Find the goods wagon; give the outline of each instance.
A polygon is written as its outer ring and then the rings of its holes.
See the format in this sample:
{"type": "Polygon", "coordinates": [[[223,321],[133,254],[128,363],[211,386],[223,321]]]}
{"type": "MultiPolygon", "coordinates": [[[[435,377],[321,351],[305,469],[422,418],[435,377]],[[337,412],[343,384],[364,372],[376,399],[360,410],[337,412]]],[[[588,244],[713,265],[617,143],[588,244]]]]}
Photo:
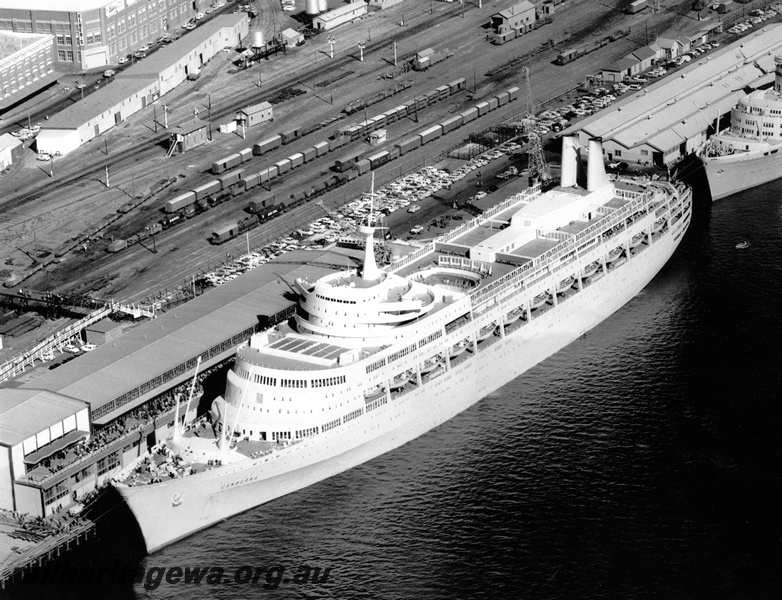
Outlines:
{"type": "Polygon", "coordinates": [[[433,140],[438,138],[442,133],[442,126],[438,124],[419,132],[419,135],[421,139],[421,145],[426,144],[433,140]]]}
{"type": "Polygon", "coordinates": [[[275,205],[275,197],[271,194],[264,194],[255,200],[251,201],[247,206],[246,210],[251,213],[256,214],[260,212],[265,208],[271,206],[275,205]]]}
{"type": "Polygon", "coordinates": [[[227,159],[224,158],[212,163],[211,172],[214,174],[219,174],[225,171],[227,167],[226,166],[227,159]]]}
{"type": "Polygon", "coordinates": [[[397,114],[396,109],[392,109],[382,114],[385,118],[385,125],[391,124],[391,123],[395,122],[397,118],[397,114]]]}
{"type": "Polygon", "coordinates": [[[489,103],[487,101],[483,101],[483,102],[477,104],[476,107],[478,111],[478,116],[482,116],[488,113],[490,109],[489,103]]]}
{"type": "Polygon", "coordinates": [[[449,89],[451,94],[453,94],[464,89],[466,84],[465,80],[464,78],[460,78],[455,80],[448,84],[449,89]]]}
{"type": "Polygon", "coordinates": [[[385,114],[381,114],[371,119],[372,123],[372,131],[385,126],[387,122],[387,118],[385,114]]]}
{"type": "Polygon", "coordinates": [[[448,97],[451,94],[450,89],[448,85],[437,86],[436,90],[439,94],[439,99],[443,99],[448,97]]]}
{"type": "Polygon", "coordinates": [[[292,168],[298,167],[304,163],[304,153],[297,153],[288,157],[292,168]]]}
{"type": "Polygon", "coordinates": [[[278,169],[276,165],[273,165],[269,167],[260,171],[259,170],[260,182],[261,183],[267,182],[278,175],[278,169]]]}
{"type": "Polygon", "coordinates": [[[303,151],[304,162],[309,162],[318,156],[317,151],[315,147],[311,147],[306,149],[303,151]]]}
{"type": "Polygon", "coordinates": [[[344,145],[349,141],[349,137],[345,136],[342,136],[329,140],[329,148],[331,152],[338,148],[344,145]]]}
{"type": "Polygon", "coordinates": [[[288,144],[296,139],[300,136],[300,132],[298,128],[296,128],[280,133],[282,144],[288,144]]]}
{"type": "Polygon", "coordinates": [[[167,201],[164,205],[164,212],[169,213],[173,213],[186,206],[195,202],[196,200],[196,194],[192,191],[187,192],[167,201]]]}
{"type": "Polygon", "coordinates": [[[367,157],[368,162],[369,161],[371,169],[376,169],[390,160],[389,151],[382,151],[367,157]]]}
{"type": "Polygon", "coordinates": [[[498,99],[496,97],[492,97],[488,99],[489,107],[489,111],[495,110],[499,105],[498,99]]]}
{"type": "Polygon", "coordinates": [[[192,190],[195,194],[197,199],[205,198],[221,190],[221,184],[219,180],[214,180],[197,187],[192,190]]]}
{"type": "Polygon", "coordinates": [[[338,172],[343,172],[351,168],[355,167],[356,163],[362,159],[368,151],[361,149],[359,150],[355,150],[343,156],[335,161],[335,167],[338,172]]]}
{"type": "Polygon", "coordinates": [[[399,142],[394,146],[398,148],[401,156],[421,145],[421,139],[419,135],[415,135],[415,136],[399,142]]]}
{"type": "Polygon", "coordinates": [[[363,174],[369,171],[370,169],[370,164],[368,160],[364,159],[363,159],[359,161],[358,161],[355,166],[358,170],[359,175],[363,174]]]}
{"type": "Polygon", "coordinates": [[[279,135],[275,135],[275,136],[265,139],[253,145],[253,155],[261,155],[278,147],[282,144],[282,137],[279,135]]]}
{"type": "Polygon", "coordinates": [[[316,155],[319,157],[329,152],[330,150],[329,143],[325,141],[314,144],[314,148],[316,151],[316,155]]]}
{"type": "Polygon", "coordinates": [[[289,158],[278,161],[274,165],[277,169],[277,174],[279,175],[286,172],[291,169],[291,162],[289,158]]]}
{"type": "Polygon", "coordinates": [[[236,183],[241,179],[241,175],[244,173],[244,169],[239,169],[230,173],[226,173],[222,175],[217,178],[221,185],[221,189],[226,189],[230,186],[236,183]]]}
{"type": "Polygon", "coordinates": [[[259,173],[252,173],[242,178],[241,183],[245,190],[250,189],[256,186],[260,183],[260,177],[261,177],[259,173]]]}
{"type": "Polygon", "coordinates": [[[441,123],[442,129],[443,134],[447,133],[459,127],[463,124],[463,119],[462,115],[457,115],[446,120],[441,123]]]}
{"type": "Polygon", "coordinates": [[[395,145],[388,150],[389,154],[389,158],[390,160],[394,160],[400,156],[400,151],[399,147],[395,145]]]}
{"type": "Polygon", "coordinates": [[[462,112],[461,115],[463,118],[463,125],[477,118],[479,115],[477,107],[474,106],[462,112]]]}
{"type": "Polygon", "coordinates": [[[252,158],[253,154],[253,148],[249,147],[239,151],[239,153],[241,157],[241,161],[242,163],[246,162],[252,158]]]}
{"type": "Polygon", "coordinates": [[[359,173],[357,168],[352,168],[354,169],[350,169],[345,173],[346,177],[346,180],[349,181],[354,179],[358,177],[359,173]]]}
{"type": "Polygon", "coordinates": [[[509,101],[513,101],[519,97],[520,88],[514,86],[514,87],[509,88],[507,91],[509,95],[509,101]]]}
{"type": "Polygon", "coordinates": [[[505,91],[500,93],[495,96],[497,99],[499,107],[505,104],[509,101],[509,95],[507,91],[505,91]]]}

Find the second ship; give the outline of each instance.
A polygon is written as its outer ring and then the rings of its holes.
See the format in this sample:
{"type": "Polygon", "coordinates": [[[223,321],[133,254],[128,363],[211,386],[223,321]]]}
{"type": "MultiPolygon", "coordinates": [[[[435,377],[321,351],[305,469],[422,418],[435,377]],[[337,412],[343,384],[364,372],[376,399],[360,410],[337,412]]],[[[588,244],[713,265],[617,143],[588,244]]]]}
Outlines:
{"type": "Polygon", "coordinates": [[[601,139],[590,139],[585,189],[578,185],[580,160],[574,137],[564,137],[561,185],[544,192],[539,185],[505,200],[479,216],[382,269],[376,265],[373,244],[375,228],[369,223],[358,230],[367,242],[362,269],[329,274],[315,281],[297,280],[298,312],[289,323],[258,333],[238,349],[232,369],[228,372],[224,395],[212,402],[211,422],[202,421],[184,433],[177,430],[161,449],[146,457],[114,485],[134,514],[150,553],[217,522],[323,480],[390,451],[433,429],[574,341],[621,308],[650,282],[675,252],[691,221],[692,191],[681,183],[628,179],[610,180],[605,173],[601,139]]]}

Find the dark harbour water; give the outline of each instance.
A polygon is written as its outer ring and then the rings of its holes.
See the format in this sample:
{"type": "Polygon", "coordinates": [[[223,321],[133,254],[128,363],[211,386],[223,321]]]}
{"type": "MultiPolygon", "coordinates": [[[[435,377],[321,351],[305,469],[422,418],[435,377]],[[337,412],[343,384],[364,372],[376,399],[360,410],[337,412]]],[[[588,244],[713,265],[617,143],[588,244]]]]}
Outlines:
{"type": "Polygon", "coordinates": [[[782,598],[782,462],[780,377],[782,349],[782,181],[715,203],[696,198],[695,220],[676,255],[645,291],[587,336],[442,426],[406,446],[337,477],[231,519],[149,557],[138,558],[138,542],[128,530],[102,540],[72,557],[82,564],[103,568],[116,562],[151,567],[220,566],[231,579],[243,567],[284,566],[282,577],[292,578],[300,564],[330,570],[327,584],[280,583],[276,589],[265,589],[263,575],[257,583],[143,585],[21,585],[0,594],[13,598],[96,598],[189,599],[311,598],[360,599],[468,598],[554,599],[571,598],[782,598]],[[752,242],[747,250],[734,249],[742,239],[752,242]]]}

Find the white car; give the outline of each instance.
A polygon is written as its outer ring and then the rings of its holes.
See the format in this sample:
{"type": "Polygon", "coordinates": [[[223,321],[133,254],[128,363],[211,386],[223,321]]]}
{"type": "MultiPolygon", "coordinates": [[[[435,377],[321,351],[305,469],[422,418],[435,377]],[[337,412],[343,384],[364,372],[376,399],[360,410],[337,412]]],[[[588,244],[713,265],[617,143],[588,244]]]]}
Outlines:
{"type": "Polygon", "coordinates": [[[205,18],[205,14],[201,12],[200,12],[195,15],[195,19],[200,20],[205,18]]]}
{"type": "Polygon", "coordinates": [[[414,235],[416,235],[424,231],[424,230],[423,226],[418,225],[420,226],[414,226],[414,227],[410,229],[410,233],[414,235]]]}
{"type": "Polygon", "coordinates": [[[63,346],[63,350],[70,353],[77,354],[81,351],[80,350],[79,348],[69,343],[63,346]]]}
{"type": "Polygon", "coordinates": [[[421,210],[421,209],[420,205],[412,205],[414,206],[410,206],[407,210],[408,213],[415,213],[421,210]]]}
{"type": "Polygon", "coordinates": [[[114,76],[116,72],[114,70],[110,69],[109,69],[105,71],[104,70],[103,77],[106,78],[110,78],[114,76]]]}
{"type": "Polygon", "coordinates": [[[46,153],[38,153],[36,159],[36,160],[41,161],[49,161],[53,158],[50,154],[46,153]]]}
{"type": "Polygon", "coordinates": [[[87,352],[91,351],[97,348],[97,344],[86,343],[88,344],[84,344],[81,346],[81,350],[87,352]]]}

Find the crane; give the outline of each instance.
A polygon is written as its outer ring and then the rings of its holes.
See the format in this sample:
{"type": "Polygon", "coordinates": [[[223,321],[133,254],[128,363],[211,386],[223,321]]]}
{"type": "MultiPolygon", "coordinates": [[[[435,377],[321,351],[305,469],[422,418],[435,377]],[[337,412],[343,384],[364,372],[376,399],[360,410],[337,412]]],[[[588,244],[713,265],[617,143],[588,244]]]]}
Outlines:
{"type": "Polygon", "coordinates": [[[543,181],[548,181],[550,177],[543,153],[542,140],[534,128],[535,122],[535,109],[530,78],[529,69],[525,67],[523,68],[526,86],[526,114],[525,123],[529,124],[527,128],[527,133],[529,141],[529,170],[531,176],[537,177],[543,181]]]}

